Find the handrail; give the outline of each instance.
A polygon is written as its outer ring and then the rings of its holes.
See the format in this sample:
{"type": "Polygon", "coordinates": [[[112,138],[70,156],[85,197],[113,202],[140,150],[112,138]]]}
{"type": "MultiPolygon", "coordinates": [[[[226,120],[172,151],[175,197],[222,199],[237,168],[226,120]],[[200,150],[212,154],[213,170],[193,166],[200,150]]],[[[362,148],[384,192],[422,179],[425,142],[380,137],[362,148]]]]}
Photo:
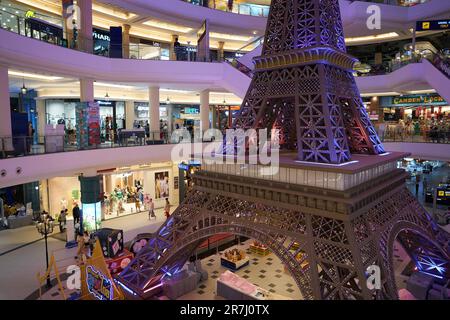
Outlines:
{"type": "MultiPolygon", "coordinates": [[[[190,132],[191,141],[184,141],[180,135],[172,135],[165,131],[153,131],[140,134],[134,133],[124,136],[120,134],[112,136],[112,141],[104,141],[95,145],[80,146],[76,134],[38,136],[36,140],[34,136],[0,137],[0,159],[28,156],[43,154],[81,151],[86,150],[109,149],[169,144],[173,145],[188,142],[211,142],[202,140],[198,132],[190,132]]],[[[427,143],[444,144],[450,144],[450,130],[440,127],[435,127],[430,130],[425,131],[421,130],[417,132],[412,129],[400,128],[397,126],[388,126],[388,128],[378,129],[378,134],[383,142],[427,143]]]]}
{"type": "MultiPolygon", "coordinates": [[[[268,17],[270,6],[250,3],[233,3],[233,1],[223,0],[199,0],[194,3],[192,0],[181,0],[181,1],[189,3],[193,5],[205,7],[212,9],[238,14],[254,16],[268,17]]],[[[412,1],[406,2],[403,0],[357,0],[361,2],[366,2],[382,4],[395,6],[408,7],[422,4],[431,0],[416,0],[416,4],[411,2],[412,1]]]]}
{"type": "Polygon", "coordinates": [[[388,130],[386,131],[378,129],[378,133],[382,142],[394,142],[417,143],[425,143],[446,144],[450,144],[450,131],[438,129],[435,129],[426,131],[412,132],[408,132],[405,128],[399,129],[394,128],[393,130],[388,130]]]}

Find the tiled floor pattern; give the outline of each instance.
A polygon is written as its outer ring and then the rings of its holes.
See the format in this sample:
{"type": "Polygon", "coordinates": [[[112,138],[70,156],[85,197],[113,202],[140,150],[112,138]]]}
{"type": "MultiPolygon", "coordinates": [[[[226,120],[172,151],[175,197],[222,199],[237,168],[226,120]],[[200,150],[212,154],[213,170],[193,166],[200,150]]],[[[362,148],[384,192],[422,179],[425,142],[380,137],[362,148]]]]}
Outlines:
{"type": "MultiPolygon", "coordinates": [[[[297,285],[290,274],[284,270],[284,266],[279,258],[272,253],[266,256],[261,256],[249,251],[249,245],[252,241],[249,240],[237,246],[240,249],[246,251],[250,259],[250,265],[239,270],[235,273],[254,284],[269,291],[295,300],[303,299],[297,285]]],[[[216,296],[216,282],[220,275],[228,269],[220,265],[220,256],[216,254],[202,260],[202,265],[209,275],[208,280],[200,284],[197,289],[179,298],[179,300],[215,300],[224,298],[216,296]]]]}

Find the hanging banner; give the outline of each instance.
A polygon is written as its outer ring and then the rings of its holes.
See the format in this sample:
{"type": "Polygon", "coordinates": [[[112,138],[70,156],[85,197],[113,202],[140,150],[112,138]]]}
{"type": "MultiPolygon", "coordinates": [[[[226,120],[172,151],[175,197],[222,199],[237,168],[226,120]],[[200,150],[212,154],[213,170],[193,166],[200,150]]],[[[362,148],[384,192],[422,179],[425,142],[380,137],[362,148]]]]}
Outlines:
{"type": "Polygon", "coordinates": [[[197,48],[197,61],[202,62],[210,62],[210,51],[209,30],[209,20],[205,20],[197,35],[198,35],[197,48]]]}

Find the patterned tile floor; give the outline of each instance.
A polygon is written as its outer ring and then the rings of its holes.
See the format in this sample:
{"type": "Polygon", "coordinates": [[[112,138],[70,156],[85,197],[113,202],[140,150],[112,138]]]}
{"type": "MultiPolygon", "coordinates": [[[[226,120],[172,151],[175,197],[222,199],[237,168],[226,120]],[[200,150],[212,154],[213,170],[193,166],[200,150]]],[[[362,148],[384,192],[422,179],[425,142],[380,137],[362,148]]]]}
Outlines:
{"type": "MultiPolygon", "coordinates": [[[[284,266],[279,258],[272,253],[266,256],[261,256],[249,251],[249,246],[252,241],[251,239],[236,246],[240,249],[246,251],[250,259],[250,265],[237,271],[236,274],[246,279],[256,285],[269,291],[295,300],[302,299],[301,293],[291,275],[284,270],[284,266]]],[[[221,300],[224,299],[216,295],[216,282],[220,275],[228,269],[220,265],[220,256],[216,254],[202,260],[202,265],[209,275],[208,280],[204,282],[194,291],[180,297],[179,300],[221,300]]]]}

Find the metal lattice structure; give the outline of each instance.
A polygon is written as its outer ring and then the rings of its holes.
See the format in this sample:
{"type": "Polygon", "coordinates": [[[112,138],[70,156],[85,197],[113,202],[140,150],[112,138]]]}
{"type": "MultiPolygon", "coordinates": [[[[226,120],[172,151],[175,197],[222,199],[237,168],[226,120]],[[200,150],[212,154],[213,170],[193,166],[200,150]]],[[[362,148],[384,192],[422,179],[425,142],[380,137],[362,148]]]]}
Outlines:
{"type": "MultiPolygon", "coordinates": [[[[254,177],[244,177],[227,169],[228,174],[202,170],[194,175],[194,189],[118,278],[121,283],[142,298],[146,298],[150,289],[160,277],[170,276],[183,266],[201,242],[217,233],[231,233],[255,239],[267,245],[284,263],[296,282],[304,299],[397,299],[398,295],[394,277],[393,254],[394,241],[399,241],[420,270],[441,278],[450,279],[450,237],[440,229],[404,186],[405,174],[403,170],[394,168],[390,171],[347,190],[340,191],[254,177]],[[382,288],[370,290],[367,285],[366,269],[375,264],[381,267],[382,288]]],[[[385,152],[363,106],[351,69],[355,60],[346,54],[338,0],[272,0],[262,57],[255,58],[256,71],[234,126],[241,129],[277,128],[281,130],[281,144],[284,148],[297,151],[297,160],[334,164],[341,164],[351,159],[352,152],[376,156],[385,152]]],[[[379,168],[387,163],[379,157],[379,168]]]]}
{"type": "Polygon", "coordinates": [[[271,7],[262,55],[255,59],[255,69],[254,76],[235,123],[235,128],[252,129],[282,127],[281,146],[286,149],[298,151],[298,160],[329,163],[341,163],[349,161],[352,153],[379,154],[385,152],[366,112],[351,70],[356,60],[346,53],[341,17],[337,0],[274,0],[271,7]]]}
{"type": "Polygon", "coordinates": [[[404,186],[404,173],[400,168],[354,190],[332,192],[328,190],[291,185],[287,190],[285,183],[276,184],[256,179],[237,177],[204,171],[197,173],[194,178],[195,186],[194,190],[161,228],[150,242],[120,276],[121,282],[145,298],[145,291],[153,285],[152,279],[159,274],[171,275],[182,267],[200,243],[211,236],[221,233],[231,233],[255,239],[266,244],[287,267],[298,285],[304,299],[396,299],[397,295],[393,266],[393,241],[398,240],[422,269],[437,276],[450,278],[449,240],[404,186]],[[382,273],[382,290],[371,291],[367,288],[365,270],[372,264],[380,265],[382,273]],[[306,261],[309,268],[299,267],[306,261]],[[348,201],[350,195],[359,200],[348,201]],[[302,259],[297,260],[300,252],[302,259]]]}

